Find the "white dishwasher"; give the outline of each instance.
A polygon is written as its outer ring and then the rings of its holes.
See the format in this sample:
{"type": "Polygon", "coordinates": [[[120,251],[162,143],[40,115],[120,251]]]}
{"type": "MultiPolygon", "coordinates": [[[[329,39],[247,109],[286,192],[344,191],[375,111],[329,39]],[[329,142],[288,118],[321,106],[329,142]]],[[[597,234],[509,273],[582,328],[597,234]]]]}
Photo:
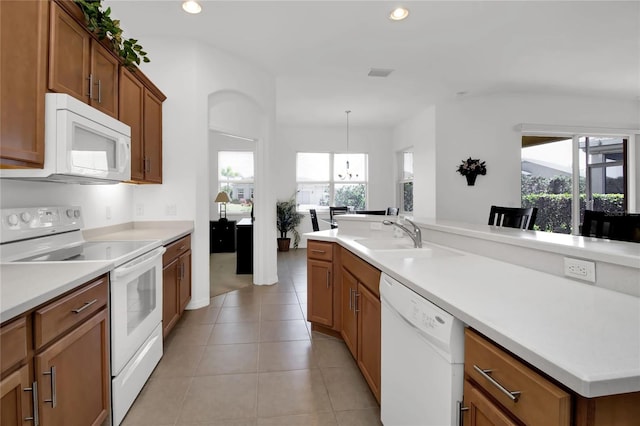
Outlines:
{"type": "Polygon", "coordinates": [[[463,400],[464,327],[462,322],[383,272],[380,279],[381,309],[381,421],[386,426],[446,426],[459,424],[458,402],[463,400]]]}

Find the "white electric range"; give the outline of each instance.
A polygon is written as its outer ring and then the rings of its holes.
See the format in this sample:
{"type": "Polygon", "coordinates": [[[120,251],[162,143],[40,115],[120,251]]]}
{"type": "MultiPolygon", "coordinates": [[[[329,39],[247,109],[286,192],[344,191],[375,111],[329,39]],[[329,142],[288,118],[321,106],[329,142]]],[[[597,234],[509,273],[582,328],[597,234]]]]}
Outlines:
{"type": "Polygon", "coordinates": [[[1,228],[0,239],[0,262],[5,263],[24,263],[113,261],[113,268],[110,272],[110,301],[109,305],[111,332],[112,419],[115,425],[119,425],[128,410],[162,356],[162,254],[166,251],[159,240],[143,241],[84,241],[82,234],[83,220],[80,208],[74,206],[0,209],[1,228]]]}

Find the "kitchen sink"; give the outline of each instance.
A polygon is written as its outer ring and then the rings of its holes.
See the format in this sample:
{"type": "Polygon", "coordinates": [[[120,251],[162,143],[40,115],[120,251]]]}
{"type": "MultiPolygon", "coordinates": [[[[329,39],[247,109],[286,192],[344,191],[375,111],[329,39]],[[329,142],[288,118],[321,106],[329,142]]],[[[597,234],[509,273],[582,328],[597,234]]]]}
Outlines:
{"type": "Polygon", "coordinates": [[[412,240],[408,238],[386,238],[382,239],[368,238],[362,239],[354,239],[355,242],[363,246],[372,250],[399,250],[406,251],[404,250],[431,251],[427,248],[415,248],[412,240]]]}

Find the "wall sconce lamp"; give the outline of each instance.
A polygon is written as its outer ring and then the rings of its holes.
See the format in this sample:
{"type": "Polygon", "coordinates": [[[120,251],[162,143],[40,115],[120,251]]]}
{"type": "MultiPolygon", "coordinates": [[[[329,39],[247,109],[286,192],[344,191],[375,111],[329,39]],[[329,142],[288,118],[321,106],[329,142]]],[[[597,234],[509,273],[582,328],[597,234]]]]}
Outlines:
{"type": "Polygon", "coordinates": [[[219,203],[220,203],[219,210],[220,217],[219,221],[223,222],[227,221],[226,214],[226,203],[231,202],[231,200],[229,196],[226,192],[222,191],[217,194],[217,195],[214,201],[214,202],[219,203]],[[224,212],[224,216],[223,218],[223,214],[224,212]]]}

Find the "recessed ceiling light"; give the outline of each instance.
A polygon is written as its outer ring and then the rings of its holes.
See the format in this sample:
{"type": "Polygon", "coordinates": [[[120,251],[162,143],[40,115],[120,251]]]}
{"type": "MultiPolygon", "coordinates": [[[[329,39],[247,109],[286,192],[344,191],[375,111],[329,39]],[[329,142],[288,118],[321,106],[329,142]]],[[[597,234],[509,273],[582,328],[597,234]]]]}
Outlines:
{"type": "Polygon", "coordinates": [[[404,19],[408,17],[409,13],[408,9],[401,7],[397,8],[390,12],[389,19],[396,21],[399,21],[404,19]]]}
{"type": "Polygon", "coordinates": [[[200,5],[197,1],[193,0],[188,0],[183,2],[182,7],[185,12],[192,14],[196,14],[200,13],[202,9],[200,5]]]}

